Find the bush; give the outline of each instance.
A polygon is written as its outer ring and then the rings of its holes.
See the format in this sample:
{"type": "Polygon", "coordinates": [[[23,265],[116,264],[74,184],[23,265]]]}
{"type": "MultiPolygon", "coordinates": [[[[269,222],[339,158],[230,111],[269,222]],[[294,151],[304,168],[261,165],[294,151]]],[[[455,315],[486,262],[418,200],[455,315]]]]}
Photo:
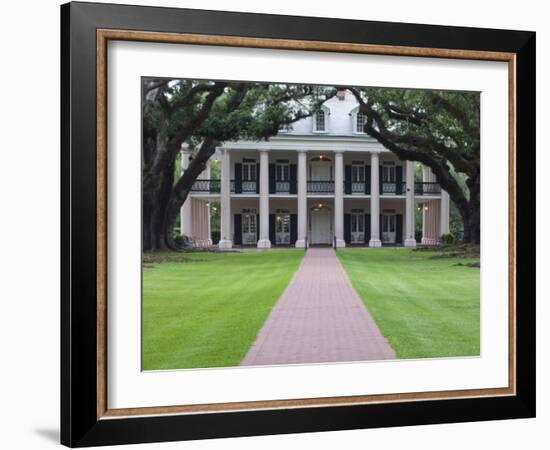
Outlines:
{"type": "Polygon", "coordinates": [[[449,245],[455,243],[456,239],[453,233],[447,233],[442,235],[441,239],[443,243],[449,245]]]}
{"type": "Polygon", "coordinates": [[[179,233],[175,233],[174,236],[174,240],[177,246],[182,248],[186,248],[192,245],[191,239],[187,236],[179,233]]]}
{"type": "Polygon", "coordinates": [[[211,231],[211,233],[212,243],[215,245],[219,243],[220,237],[220,231],[211,231]]]}

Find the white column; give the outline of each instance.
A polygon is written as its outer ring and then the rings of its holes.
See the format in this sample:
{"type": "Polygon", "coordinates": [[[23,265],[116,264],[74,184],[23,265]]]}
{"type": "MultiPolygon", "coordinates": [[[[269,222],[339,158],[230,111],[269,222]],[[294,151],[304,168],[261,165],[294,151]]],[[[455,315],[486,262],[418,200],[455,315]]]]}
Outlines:
{"type": "Polygon", "coordinates": [[[441,189],[440,220],[440,237],[445,234],[449,233],[449,220],[450,206],[449,201],[450,203],[449,194],[445,191],[441,189]]]}
{"type": "MultiPolygon", "coordinates": [[[[185,235],[189,237],[193,237],[192,232],[192,215],[191,211],[192,199],[190,193],[182,206],[180,210],[180,216],[181,234],[185,235]]],[[[189,160],[191,153],[188,148],[182,148],[181,153],[181,173],[183,174],[187,169],[189,165],[189,160]]]]}
{"type": "Polygon", "coordinates": [[[416,247],[415,232],[415,210],[414,187],[414,162],[410,161],[406,161],[406,205],[405,212],[406,228],[404,244],[405,247],[416,247]]]}
{"type": "MultiPolygon", "coordinates": [[[[421,244],[424,245],[435,245],[438,243],[437,234],[437,221],[440,213],[435,214],[436,206],[434,201],[430,201],[428,202],[424,202],[423,207],[423,230],[421,244]]],[[[435,182],[435,176],[429,166],[422,165],[423,181],[427,183],[435,182]]]]}
{"type": "MultiPolygon", "coordinates": [[[[211,222],[211,200],[207,202],[207,234],[207,236],[208,246],[212,246],[211,222]]],[[[210,180],[211,178],[211,172],[210,161],[209,163],[208,161],[206,171],[205,169],[206,174],[206,178],[210,180]]]]}
{"type": "Polygon", "coordinates": [[[305,151],[301,150],[298,151],[297,184],[297,208],[298,222],[297,230],[298,234],[295,246],[298,248],[304,248],[306,244],[307,230],[307,155],[305,151]]]}
{"type": "Polygon", "coordinates": [[[380,238],[380,231],[379,227],[380,223],[380,199],[379,186],[380,188],[379,179],[379,151],[371,151],[371,191],[370,206],[371,228],[371,234],[369,242],[369,247],[381,247],[382,245],[380,238]]]}
{"type": "Polygon", "coordinates": [[[221,234],[218,246],[221,249],[228,249],[232,248],[231,229],[231,212],[230,189],[230,152],[225,148],[222,152],[222,158],[220,196],[220,228],[221,234]]]}
{"type": "Polygon", "coordinates": [[[260,175],[259,198],[259,214],[260,218],[259,239],[257,243],[257,248],[267,249],[272,247],[269,238],[269,154],[267,150],[260,150],[260,175]]]}
{"type": "Polygon", "coordinates": [[[343,151],[335,151],[335,166],[334,211],[335,216],[334,219],[335,226],[336,248],[342,248],[346,246],[344,239],[344,197],[343,199],[344,192],[343,155],[343,151]]]}

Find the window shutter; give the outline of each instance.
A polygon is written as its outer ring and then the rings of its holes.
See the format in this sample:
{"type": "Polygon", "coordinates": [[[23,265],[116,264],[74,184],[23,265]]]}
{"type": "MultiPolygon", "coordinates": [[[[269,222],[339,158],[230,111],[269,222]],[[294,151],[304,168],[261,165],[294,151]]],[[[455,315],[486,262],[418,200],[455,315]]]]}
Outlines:
{"type": "Polygon", "coordinates": [[[240,163],[235,163],[234,169],[235,181],[235,193],[242,193],[242,164],[240,163]]]}
{"type": "Polygon", "coordinates": [[[242,245],[242,215],[240,214],[235,214],[234,217],[234,244],[237,245],[242,245]]]}
{"type": "Polygon", "coordinates": [[[260,190],[260,163],[256,164],[256,193],[258,194],[260,190]]]}
{"type": "Polygon", "coordinates": [[[403,167],[401,166],[396,166],[396,195],[401,195],[403,192],[402,188],[403,174],[403,167]]]}
{"type": "Polygon", "coordinates": [[[291,214],[290,217],[290,244],[294,246],[297,240],[297,214],[291,214]]]}
{"type": "Polygon", "coordinates": [[[269,238],[271,242],[272,245],[275,245],[276,241],[276,215],[274,214],[270,214],[269,217],[269,238]]]}
{"type": "Polygon", "coordinates": [[[269,193],[271,194],[275,194],[276,192],[276,165],[274,164],[269,164],[269,193]]]}
{"type": "Polygon", "coordinates": [[[351,241],[351,215],[349,214],[344,214],[344,240],[348,245],[351,241]]]}
{"type": "Polygon", "coordinates": [[[351,194],[352,192],[352,166],[350,165],[346,165],[345,168],[345,178],[344,176],[345,184],[345,191],[344,189],[345,194],[351,194]]]}
{"type": "Polygon", "coordinates": [[[379,217],[379,238],[382,242],[382,240],[383,218],[382,214],[380,214],[379,217]]]}
{"type": "Polygon", "coordinates": [[[290,182],[290,194],[296,194],[297,192],[297,165],[295,164],[290,164],[289,168],[290,182]]]}
{"type": "Polygon", "coordinates": [[[368,244],[371,234],[371,215],[369,214],[365,214],[365,243],[368,244]]]}
{"type": "Polygon", "coordinates": [[[402,244],[403,240],[403,215],[399,214],[397,215],[396,216],[396,243],[401,244],[402,244]]]}
{"type": "MultiPolygon", "coordinates": [[[[372,166],[369,165],[365,166],[365,193],[366,195],[370,195],[371,191],[371,167],[372,166]]],[[[369,234],[369,239],[370,237],[370,232],[369,234]]]]}
{"type": "Polygon", "coordinates": [[[379,166],[379,195],[382,195],[383,193],[383,173],[382,166],[379,166]]]}
{"type": "Polygon", "coordinates": [[[256,222],[257,238],[258,242],[260,239],[260,216],[258,213],[256,216],[256,222]]]}

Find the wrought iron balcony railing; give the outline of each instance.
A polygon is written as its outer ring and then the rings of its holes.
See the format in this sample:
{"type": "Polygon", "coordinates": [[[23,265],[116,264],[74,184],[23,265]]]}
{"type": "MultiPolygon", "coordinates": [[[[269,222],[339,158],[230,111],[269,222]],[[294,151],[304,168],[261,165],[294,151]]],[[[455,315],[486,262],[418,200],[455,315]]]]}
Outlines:
{"type": "Polygon", "coordinates": [[[364,182],[351,182],[351,193],[354,194],[370,194],[370,185],[367,185],[367,183],[363,181],[364,182]]]}
{"type": "Polygon", "coordinates": [[[386,194],[403,195],[406,193],[406,182],[382,182],[382,186],[381,193],[382,195],[386,194]]]}
{"type": "Polygon", "coordinates": [[[311,180],[307,182],[307,192],[309,193],[326,194],[330,193],[330,194],[334,193],[334,181],[311,181],[311,180]]]}
{"type": "Polygon", "coordinates": [[[200,192],[219,193],[221,188],[221,181],[218,179],[197,179],[193,184],[191,188],[191,192],[200,192]]]}
{"type": "Polygon", "coordinates": [[[430,182],[418,182],[416,183],[415,184],[415,194],[418,195],[433,195],[440,194],[441,192],[441,188],[439,184],[440,183],[430,182]]]}
{"type": "Polygon", "coordinates": [[[232,193],[240,194],[243,193],[257,193],[257,181],[239,180],[230,180],[230,188],[232,193]]]}
{"type": "Polygon", "coordinates": [[[290,193],[291,189],[291,182],[289,181],[275,181],[275,193],[290,193]]]}

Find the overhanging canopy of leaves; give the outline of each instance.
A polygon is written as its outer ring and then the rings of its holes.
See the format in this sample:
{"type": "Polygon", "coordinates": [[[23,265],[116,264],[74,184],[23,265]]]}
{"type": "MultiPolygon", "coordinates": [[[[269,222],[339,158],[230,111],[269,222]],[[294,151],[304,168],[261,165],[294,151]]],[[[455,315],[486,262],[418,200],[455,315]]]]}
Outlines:
{"type": "Polygon", "coordinates": [[[208,102],[209,97],[217,94],[210,107],[206,119],[183,139],[195,145],[207,138],[214,139],[221,142],[244,139],[255,140],[267,139],[277,133],[282,125],[293,123],[316,112],[325,100],[335,93],[334,88],[327,87],[283,84],[248,83],[237,83],[191,80],[178,80],[164,83],[158,90],[156,98],[144,115],[144,132],[153,136],[158,129],[163,116],[168,115],[170,119],[166,131],[169,139],[182,134],[182,130],[189,129],[190,123],[197,117],[208,102]],[[239,92],[241,95],[236,106],[232,107],[235,102],[235,96],[239,92]]]}
{"type": "MultiPolygon", "coordinates": [[[[142,100],[143,104],[143,180],[144,202],[149,202],[151,208],[144,208],[144,222],[152,223],[156,230],[152,232],[159,236],[159,226],[154,225],[162,222],[165,238],[155,237],[157,241],[168,240],[167,245],[171,246],[173,222],[194,181],[204,169],[215,148],[225,141],[242,140],[263,140],[275,135],[283,125],[290,124],[315,113],[325,101],[336,93],[335,88],[302,85],[192,80],[162,80],[148,79],[143,82],[142,100]],[[176,159],[183,143],[189,144],[194,151],[194,156],[185,173],[174,180],[176,159]],[[149,210],[158,218],[150,221],[147,215],[149,210]]],[[[165,245],[159,241],[158,248],[165,245]]]]}
{"type": "Polygon", "coordinates": [[[468,204],[471,191],[479,189],[480,155],[480,96],[478,92],[469,92],[383,88],[360,88],[348,87],[360,103],[359,110],[365,117],[365,131],[376,139],[403,160],[419,161],[430,167],[437,177],[443,188],[447,190],[455,202],[464,206],[468,204]]]}

